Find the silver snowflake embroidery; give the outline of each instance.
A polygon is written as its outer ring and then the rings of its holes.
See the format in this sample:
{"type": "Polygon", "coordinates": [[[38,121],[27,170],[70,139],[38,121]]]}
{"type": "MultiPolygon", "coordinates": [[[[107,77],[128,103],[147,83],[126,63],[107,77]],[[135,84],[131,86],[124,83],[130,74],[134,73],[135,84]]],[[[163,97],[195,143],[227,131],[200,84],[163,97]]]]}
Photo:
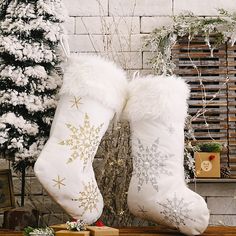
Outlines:
{"type": "Polygon", "coordinates": [[[94,210],[97,210],[97,204],[99,201],[98,199],[99,195],[99,191],[97,186],[94,181],[91,181],[90,183],[89,181],[87,185],[84,185],[84,190],[80,192],[78,198],[74,199],[71,200],[74,201],[78,201],[79,203],[79,208],[82,208],[83,210],[82,216],[85,212],[89,211],[90,213],[94,210]]]}
{"type": "Polygon", "coordinates": [[[190,202],[185,202],[183,198],[180,198],[178,199],[175,194],[173,198],[168,198],[165,203],[161,203],[157,202],[157,204],[161,206],[164,209],[160,212],[163,216],[165,221],[166,221],[172,226],[178,229],[181,226],[187,225],[185,221],[187,220],[196,221],[190,217],[189,214],[190,211],[189,206],[192,203],[190,202]]]}
{"type": "Polygon", "coordinates": [[[168,170],[168,167],[166,163],[168,159],[175,155],[162,152],[159,147],[159,142],[158,138],[149,148],[149,146],[145,147],[143,145],[139,139],[137,139],[138,145],[136,146],[138,146],[136,150],[133,155],[133,164],[134,168],[133,175],[134,176],[138,179],[138,191],[140,191],[143,184],[146,183],[146,184],[151,183],[151,184],[156,191],[158,191],[158,178],[162,175],[168,175],[168,176],[172,175],[172,172],[168,170]]]}

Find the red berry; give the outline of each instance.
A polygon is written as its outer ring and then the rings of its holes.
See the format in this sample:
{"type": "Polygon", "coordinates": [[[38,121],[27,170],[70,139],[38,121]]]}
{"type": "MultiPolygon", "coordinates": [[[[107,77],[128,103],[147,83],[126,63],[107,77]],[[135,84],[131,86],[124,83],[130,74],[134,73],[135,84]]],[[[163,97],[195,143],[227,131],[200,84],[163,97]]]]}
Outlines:
{"type": "Polygon", "coordinates": [[[94,224],[98,227],[100,227],[104,226],[104,224],[101,220],[99,220],[94,224]]]}
{"type": "Polygon", "coordinates": [[[209,158],[210,161],[214,159],[216,157],[214,155],[210,155],[209,158]]]}

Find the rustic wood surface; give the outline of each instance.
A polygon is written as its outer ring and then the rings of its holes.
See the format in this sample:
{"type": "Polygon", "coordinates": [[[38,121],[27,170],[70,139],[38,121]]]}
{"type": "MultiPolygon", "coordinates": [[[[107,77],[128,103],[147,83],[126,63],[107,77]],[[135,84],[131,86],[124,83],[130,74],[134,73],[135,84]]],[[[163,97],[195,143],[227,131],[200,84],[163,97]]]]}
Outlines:
{"type": "MultiPolygon", "coordinates": [[[[168,229],[164,227],[126,227],[128,228],[123,228],[119,229],[120,231],[120,236],[179,236],[183,235],[174,230],[168,229]]],[[[201,235],[204,236],[219,236],[217,235],[226,236],[236,236],[236,226],[233,227],[229,226],[209,226],[207,230],[201,235]]],[[[0,235],[13,236],[21,236],[24,234],[21,232],[1,230],[0,231],[0,235]]]]}
{"type": "MultiPolygon", "coordinates": [[[[165,227],[134,227],[130,228],[124,228],[120,229],[120,236],[170,236],[177,236],[184,235],[179,233],[175,230],[168,229],[165,227]]],[[[230,236],[235,236],[236,234],[236,227],[229,227],[221,226],[223,227],[215,226],[211,226],[210,225],[203,235],[204,236],[212,235],[211,236],[215,235],[230,236]]]]}

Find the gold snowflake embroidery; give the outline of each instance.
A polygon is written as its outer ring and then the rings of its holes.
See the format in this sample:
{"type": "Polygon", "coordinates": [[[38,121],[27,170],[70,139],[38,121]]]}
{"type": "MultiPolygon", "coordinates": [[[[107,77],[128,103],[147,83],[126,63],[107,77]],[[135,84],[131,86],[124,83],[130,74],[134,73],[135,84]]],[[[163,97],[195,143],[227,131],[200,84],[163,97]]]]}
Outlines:
{"type": "Polygon", "coordinates": [[[71,154],[68,160],[67,159],[67,164],[72,162],[79,157],[83,162],[83,168],[85,168],[89,160],[92,160],[96,152],[98,146],[100,142],[100,138],[99,134],[103,124],[102,124],[97,127],[91,125],[89,117],[87,113],[85,113],[84,122],[83,126],[79,126],[79,129],[74,126],[70,124],[66,124],[67,128],[72,132],[68,138],[69,139],[64,140],[59,143],[61,145],[69,146],[71,151],[71,154]]]}
{"type": "Polygon", "coordinates": [[[148,211],[144,209],[146,208],[145,207],[140,205],[138,205],[137,213],[141,216],[139,217],[148,218],[147,215],[148,211]]]}
{"type": "Polygon", "coordinates": [[[83,98],[77,97],[73,97],[73,98],[70,102],[72,103],[71,108],[76,107],[77,110],[80,106],[81,105],[84,103],[81,103],[81,99],[83,98]]]}
{"type": "Polygon", "coordinates": [[[99,201],[98,199],[99,195],[99,191],[97,186],[94,181],[91,181],[90,183],[89,181],[87,185],[84,185],[84,190],[80,192],[78,198],[74,199],[71,200],[74,201],[78,201],[79,203],[79,208],[83,208],[83,211],[82,216],[85,212],[89,211],[91,214],[93,210],[97,210],[97,204],[99,201]]]}
{"type": "Polygon", "coordinates": [[[52,186],[54,187],[58,187],[59,191],[60,190],[61,186],[67,186],[62,182],[65,181],[65,178],[61,178],[58,174],[57,179],[52,179],[53,183],[54,182],[56,183],[52,186]]]}

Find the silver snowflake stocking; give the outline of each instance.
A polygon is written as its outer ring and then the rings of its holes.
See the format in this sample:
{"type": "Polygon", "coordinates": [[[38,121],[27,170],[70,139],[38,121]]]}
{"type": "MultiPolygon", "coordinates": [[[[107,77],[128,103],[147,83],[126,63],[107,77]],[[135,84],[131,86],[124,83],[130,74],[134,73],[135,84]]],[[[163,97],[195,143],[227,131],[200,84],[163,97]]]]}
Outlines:
{"type": "Polygon", "coordinates": [[[203,198],[188,188],[185,183],[184,176],[183,160],[184,156],[184,124],[187,111],[187,99],[189,95],[189,88],[181,78],[158,76],[156,77],[137,78],[130,82],[129,87],[129,98],[126,106],[124,112],[125,117],[130,121],[133,164],[133,171],[128,193],[128,204],[129,208],[134,215],[174,228],[188,235],[195,235],[200,234],[206,229],[209,219],[209,212],[206,204],[203,198]]]}
{"type": "Polygon", "coordinates": [[[111,63],[99,57],[91,56],[78,56],[70,59],[65,72],[63,84],[60,94],[60,99],[52,125],[49,139],[45,146],[36,163],[34,168],[36,175],[48,193],[52,196],[54,200],[64,208],[66,212],[76,219],[80,219],[89,224],[94,223],[101,215],[103,208],[103,199],[97,185],[92,167],[92,163],[101,139],[108,127],[109,123],[116,113],[120,112],[126,98],[126,82],[124,72],[111,63]]]}

